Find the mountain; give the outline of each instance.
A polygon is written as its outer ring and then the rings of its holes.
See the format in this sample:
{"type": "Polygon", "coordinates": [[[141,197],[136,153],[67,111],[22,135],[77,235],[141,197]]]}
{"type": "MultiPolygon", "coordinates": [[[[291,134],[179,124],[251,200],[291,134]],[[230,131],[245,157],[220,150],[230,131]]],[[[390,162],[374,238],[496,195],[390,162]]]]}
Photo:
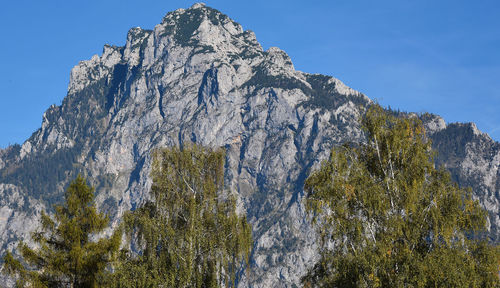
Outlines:
{"type": "Polygon", "coordinates": [[[500,172],[500,143],[493,141],[489,135],[478,130],[474,123],[453,123],[431,134],[431,138],[433,142],[433,147],[438,153],[436,159],[437,165],[445,167],[450,171],[454,181],[458,183],[461,187],[471,187],[475,196],[489,213],[488,225],[490,240],[495,243],[500,243],[500,172]]]}
{"type": "MultiPolygon", "coordinates": [[[[34,229],[41,211],[62,200],[64,188],[79,172],[88,177],[96,189],[98,207],[110,215],[115,225],[126,210],[134,209],[149,197],[151,160],[150,153],[156,148],[192,142],[213,147],[225,147],[227,152],[225,179],[227,187],[238,194],[238,211],[246,214],[253,227],[255,245],[251,258],[250,271],[241,277],[240,287],[295,287],[304,273],[317,259],[316,235],[309,223],[303,207],[303,183],[309,172],[327,157],[331,148],[345,142],[359,142],[365,139],[358,120],[372,100],[332,77],[296,71],[289,56],[275,46],[264,51],[253,33],[220,12],[200,3],[168,13],[152,31],[137,27],[129,30],[125,47],[105,46],[101,55],[80,63],[72,69],[67,95],[60,106],[53,105],[44,113],[42,125],[24,144],[12,146],[0,151],[0,252],[14,248],[17,239],[29,239],[29,232],[34,229]]],[[[490,212],[490,235],[493,241],[499,241],[499,174],[500,144],[478,131],[474,124],[446,124],[441,117],[426,114],[421,116],[439,154],[436,161],[450,170],[458,184],[472,186],[476,195],[490,212]]]]}

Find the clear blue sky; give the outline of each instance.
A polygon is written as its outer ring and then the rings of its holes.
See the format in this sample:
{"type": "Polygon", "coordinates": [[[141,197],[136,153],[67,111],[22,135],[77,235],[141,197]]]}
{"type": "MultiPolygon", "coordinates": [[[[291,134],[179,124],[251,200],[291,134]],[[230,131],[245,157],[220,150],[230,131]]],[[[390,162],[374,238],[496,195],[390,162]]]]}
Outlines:
{"type": "MultiPolygon", "coordinates": [[[[476,122],[481,130],[487,132],[496,140],[500,140],[500,18],[500,1],[419,0],[367,1],[352,0],[310,1],[208,1],[207,5],[220,10],[256,34],[263,47],[277,46],[289,53],[297,70],[334,76],[384,105],[408,111],[436,113],[443,116],[447,122],[476,122]]],[[[48,0],[36,1],[3,1],[0,13],[0,24],[3,29],[0,37],[0,147],[23,142],[40,126],[43,112],[52,104],[60,104],[66,93],[70,69],[80,61],[101,53],[104,44],[124,45],[128,29],[137,26],[152,29],[168,11],[191,6],[195,2],[170,0],[154,1],[107,0],[63,1],[48,0]]]]}

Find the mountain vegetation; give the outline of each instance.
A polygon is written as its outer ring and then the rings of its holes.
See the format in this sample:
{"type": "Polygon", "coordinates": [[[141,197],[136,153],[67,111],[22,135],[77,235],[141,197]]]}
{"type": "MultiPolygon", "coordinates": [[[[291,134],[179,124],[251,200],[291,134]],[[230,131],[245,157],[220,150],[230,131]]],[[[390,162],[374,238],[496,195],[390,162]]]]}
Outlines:
{"type": "MultiPolygon", "coordinates": [[[[119,224],[123,242],[116,262],[108,264],[107,281],[120,274],[121,287],[172,281],[173,272],[164,277],[164,259],[173,259],[183,265],[176,283],[187,283],[187,273],[201,285],[235,283],[239,287],[293,287],[301,285],[301,279],[319,256],[315,228],[306,217],[304,184],[312,169],[329,157],[331,149],[349,142],[348,148],[363,147],[367,140],[359,119],[373,103],[367,96],[349,87],[334,77],[297,71],[287,53],[276,47],[263,48],[254,33],[220,12],[199,2],[191,7],[170,12],[151,30],[136,27],[129,30],[123,46],[104,45],[102,53],[79,63],[71,70],[67,94],[60,105],[52,105],[43,115],[40,128],[25,142],[0,150],[0,258],[22,239],[28,247],[39,248],[29,235],[38,228],[41,211],[54,216],[53,204],[64,203],[65,188],[79,173],[87,176],[95,191],[95,207],[108,215],[110,223],[119,224]],[[159,166],[159,156],[152,157],[152,152],[165,147],[186,147],[186,143],[196,143],[205,147],[225,147],[224,188],[213,213],[227,205],[227,218],[208,217],[191,221],[199,229],[205,229],[201,236],[188,230],[167,234],[175,239],[202,239],[198,246],[188,247],[185,240],[177,247],[165,240],[162,228],[175,229],[186,226],[182,222],[156,223],[156,219],[164,219],[167,207],[191,222],[188,214],[195,205],[178,195],[173,200],[189,203],[178,208],[171,203],[155,202],[151,169],[159,166]],[[231,260],[221,254],[221,268],[204,275],[198,274],[200,267],[215,268],[213,258],[200,249],[210,246],[227,252],[231,244],[209,237],[212,227],[204,220],[216,219],[217,223],[235,223],[232,206],[251,223],[252,249],[247,264],[243,253],[231,260]],[[196,267],[185,257],[191,253],[202,256],[196,267]],[[235,267],[247,268],[246,272],[231,268],[234,262],[235,267]]],[[[488,236],[491,244],[500,242],[500,145],[471,123],[446,123],[442,117],[419,115],[433,146],[439,153],[434,159],[437,166],[444,166],[459,187],[471,186],[473,195],[488,212],[488,236]]],[[[31,271],[39,269],[23,260],[17,251],[10,255],[31,271]]],[[[408,117],[413,114],[392,111],[399,117],[408,117]]],[[[0,286],[11,280],[1,274],[0,286]]],[[[99,236],[110,236],[110,228],[99,236]]],[[[244,230],[242,221],[237,229],[244,230]]],[[[115,285],[106,281],[105,287],[115,285]]]]}
{"type": "MultiPolygon", "coordinates": [[[[310,175],[305,182],[306,206],[319,233],[321,258],[302,279],[304,287],[457,287],[499,287],[500,248],[480,239],[485,235],[486,213],[472,197],[471,190],[459,188],[444,169],[436,169],[433,163],[433,152],[421,121],[415,117],[397,117],[374,104],[361,121],[368,138],[365,144],[345,144],[332,150],[329,160],[322,163],[321,168],[310,175]]],[[[31,235],[38,248],[32,248],[21,242],[18,247],[23,260],[18,260],[9,252],[4,258],[3,271],[16,279],[19,287],[236,287],[242,267],[247,266],[252,246],[252,230],[245,217],[236,213],[236,197],[224,188],[224,149],[214,150],[195,145],[159,149],[153,152],[151,199],[124,216],[121,226],[110,236],[92,240],[108,226],[108,218],[95,209],[93,190],[80,175],[66,189],[64,205],[56,206],[54,219],[43,212],[40,229],[31,235]],[[124,233],[127,241],[121,242],[124,233]]]]}
{"type": "Polygon", "coordinates": [[[486,226],[486,213],[472,197],[471,189],[462,189],[452,182],[449,173],[443,169],[435,169],[431,144],[419,119],[415,117],[397,118],[386,112],[379,106],[372,106],[362,121],[368,140],[365,144],[345,145],[332,149],[329,161],[324,162],[319,170],[312,173],[306,181],[307,206],[318,229],[321,239],[320,252],[321,258],[303,279],[305,287],[498,287],[500,283],[499,275],[500,251],[499,246],[492,246],[479,239],[486,226]]]}
{"type": "Polygon", "coordinates": [[[162,149],[155,152],[152,173],[153,184],[151,190],[152,200],[124,216],[122,226],[114,232],[110,238],[104,237],[97,241],[91,241],[92,237],[104,230],[108,222],[107,218],[96,210],[93,200],[93,191],[79,175],[66,190],[65,205],[55,207],[55,220],[43,212],[41,222],[42,230],[35,232],[31,238],[40,246],[34,250],[22,242],[19,246],[23,262],[17,260],[10,252],[5,255],[3,271],[18,279],[17,286],[22,287],[158,287],[235,287],[237,273],[248,260],[252,245],[251,228],[245,217],[237,215],[235,196],[224,191],[223,171],[225,152],[221,149],[213,151],[196,145],[181,148],[162,149]],[[122,249],[117,259],[118,251],[123,233],[127,234],[128,244],[134,251],[122,249]]]}
{"type": "Polygon", "coordinates": [[[140,253],[123,252],[115,273],[111,286],[116,287],[201,287],[236,287],[236,274],[248,259],[252,247],[251,228],[245,217],[237,215],[234,195],[224,190],[224,164],[225,154],[222,148],[216,151],[193,145],[179,148],[160,149],[154,153],[152,176],[153,184],[151,190],[152,199],[133,212],[129,213],[123,218],[125,232],[140,253]]]}
{"type": "Polygon", "coordinates": [[[16,278],[18,287],[98,287],[106,280],[107,272],[106,267],[115,260],[121,241],[121,234],[116,232],[109,238],[104,237],[94,241],[95,235],[103,231],[108,225],[108,218],[102,213],[98,212],[94,204],[94,196],[93,189],[87,185],[86,180],[79,175],[68,187],[65,194],[65,203],[55,207],[54,218],[42,212],[40,229],[32,234],[32,239],[37,245],[35,249],[22,242],[18,246],[23,261],[18,260],[9,252],[5,255],[3,270],[8,274],[16,278]]]}

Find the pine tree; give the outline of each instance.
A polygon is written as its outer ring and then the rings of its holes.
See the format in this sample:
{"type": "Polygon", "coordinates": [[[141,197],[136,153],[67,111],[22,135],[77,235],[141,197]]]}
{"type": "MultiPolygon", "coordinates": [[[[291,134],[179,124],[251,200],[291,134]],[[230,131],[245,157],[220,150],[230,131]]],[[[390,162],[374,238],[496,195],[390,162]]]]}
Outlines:
{"type": "Polygon", "coordinates": [[[139,253],[123,252],[121,261],[116,270],[114,287],[230,287],[236,284],[236,275],[244,261],[248,259],[252,244],[251,235],[251,228],[245,217],[237,215],[234,196],[224,190],[224,162],[225,154],[223,150],[214,151],[194,145],[181,148],[162,149],[153,154],[151,200],[133,212],[124,216],[125,231],[139,253]]]}
{"type": "Polygon", "coordinates": [[[303,279],[304,286],[335,287],[499,287],[500,249],[478,239],[485,228],[485,212],[472,197],[470,189],[462,189],[452,182],[448,172],[434,167],[432,150],[422,124],[416,117],[398,118],[388,114],[377,104],[368,110],[362,121],[367,137],[367,142],[359,145],[346,145],[333,149],[329,160],[322,163],[321,168],[310,175],[305,184],[307,196],[306,206],[312,217],[313,222],[318,228],[321,240],[320,251],[321,259],[303,279]]]}
{"type": "Polygon", "coordinates": [[[102,238],[93,242],[92,237],[103,231],[108,225],[108,219],[104,214],[97,211],[94,202],[94,189],[88,186],[85,179],[79,175],[69,186],[64,194],[66,202],[62,205],[55,206],[55,214],[53,218],[43,212],[41,218],[41,228],[32,234],[32,239],[36,244],[36,248],[32,248],[21,241],[18,248],[22,257],[22,262],[14,258],[10,252],[5,255],[3,268],[7,273],[16,278],[18,287],[98,287],[104,282],[107,275],[106,268],[113,260],[115,255],[118,251],[121,241],[121,233],[115,233],[109,238],[102,238]]]}

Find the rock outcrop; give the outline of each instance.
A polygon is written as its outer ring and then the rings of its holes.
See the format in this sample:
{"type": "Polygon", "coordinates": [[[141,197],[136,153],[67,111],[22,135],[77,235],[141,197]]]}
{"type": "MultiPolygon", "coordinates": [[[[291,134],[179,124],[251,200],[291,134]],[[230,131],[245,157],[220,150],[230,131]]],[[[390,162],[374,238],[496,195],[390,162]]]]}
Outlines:
{"type": "MultiPolygon", "coordinates": [[[[80,172],[88,177],[96,188],[98,205],[117,223],[124,211],[134,209],[149,197],[151,160],[150,154],[155,148],[192,142],[213,147],[225,147],[227,152],[225,179],[227,187],[238,193],[238,211],[246,214],[253,226],[255,246],[251,258],[250,272],[242,276],[240,287],[293,287],[318,257],[316,250],[316,236],[307,219],[303,204],[303,183],[309,172],[327,157],[332,147],[347,141],[364,141],[358,120],[372,100],[332,77],[296,71],[289,56],[283,50],[273,47],[264,52],[252,31],[247,31],[227,16],[202,4],[196,4],[189,8],[168,13],[153,30],[130,29],[125,47],[105,46],[102,55],[81,62],[72,69],[67,95],[60,106],[52,106],[44,113],[42,126],[22,146],[16,145],[0,151],[0,250],[12,249],[16,239],[25,238],[35,226],[41,210],[61,200],[65,186],[80,172]]],[[[498,241],[499,182],[498,167],[500,145],[478,131],[473,124],[446,124],[438,116],[427,116],[425,121],[440,155],[437,161],[448,167],[459,184],[473,185],[476,195],[490,212],[492,238],[498,241]]]]}

